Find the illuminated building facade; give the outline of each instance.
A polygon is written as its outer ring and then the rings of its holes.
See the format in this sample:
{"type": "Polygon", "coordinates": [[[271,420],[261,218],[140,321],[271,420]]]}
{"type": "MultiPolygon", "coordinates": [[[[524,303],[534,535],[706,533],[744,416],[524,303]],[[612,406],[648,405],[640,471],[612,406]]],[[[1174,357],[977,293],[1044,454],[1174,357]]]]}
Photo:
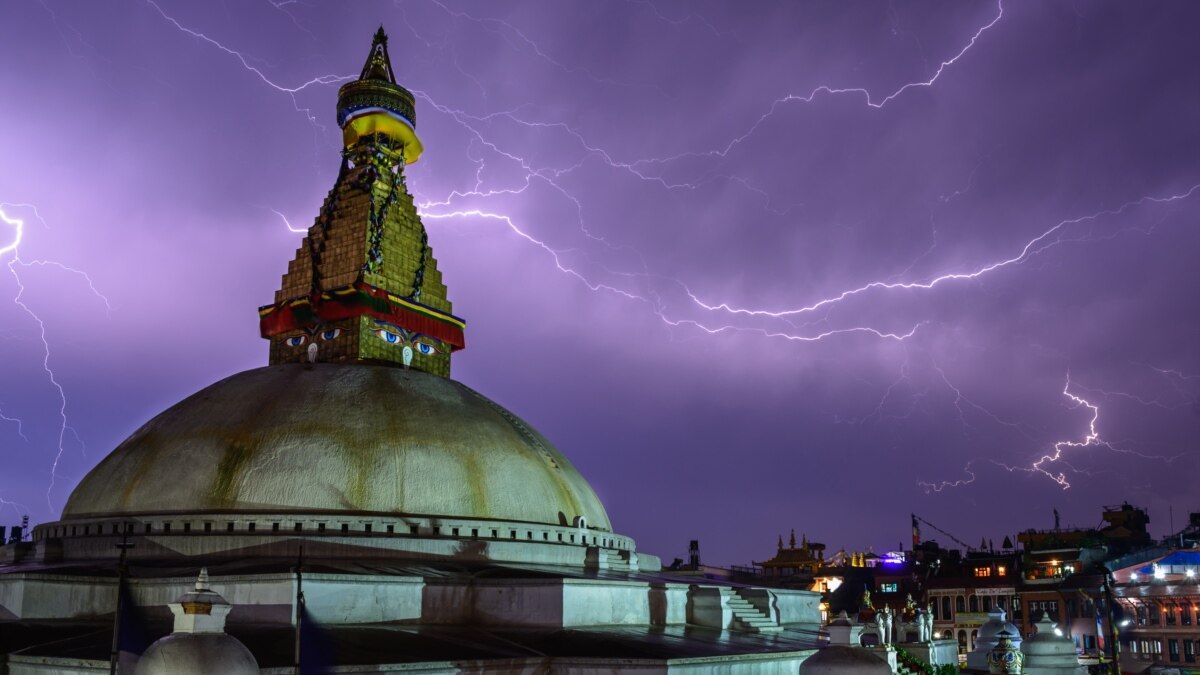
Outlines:
{"type": "Polygon", "coordinates": [[[1122,668],[1124,672],[1141,672],[1151,666],[1176,669],[1182,674],[1193,675],[1200,672],[1200,549],[1174,550],[1144,562],[1112,571],[1115,581],[1114,594],[1123,611],[1119,622],[1122,668]]]}
{"type": "Polygon", "coordinates": [[[1014,608],[1019,609],[1018,591],[1020,586],[1019,556],[1012,552],[995,553],[980,551],[970,551],[965,558],[943,562],[936,576],[931,577],[926,584],[926,599],[930,606],[934,619],[934,632],[938,637],[957,640],[962,654],[975,649],[981,627],[989,620],[989,613],[994,609],[1004,610],[1011,621],[1014,608]]]}

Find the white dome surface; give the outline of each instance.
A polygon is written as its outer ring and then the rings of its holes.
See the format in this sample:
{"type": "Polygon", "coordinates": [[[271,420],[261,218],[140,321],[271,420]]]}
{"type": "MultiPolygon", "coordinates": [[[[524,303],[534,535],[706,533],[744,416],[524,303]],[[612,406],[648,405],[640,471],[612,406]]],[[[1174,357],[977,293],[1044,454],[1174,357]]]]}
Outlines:
{"type": "Polygon", "coordinates": [[[891,675],[891,669],[887,662],[864,648],[835,645],[824,648],[806,659],[799,668],[799,675],[891,675]]]}
{"type": "Polygon", "coordinates": [[[1074,642],[1066,636],[1059,636],[1054,633],[1055,625],[1044,617],[1036,625],[1037,633],[1025,641],[1020,650],[1026,655],[1025,667],[1027,673],[1033,675],[1073,675],[1085,673],[1087,669],[1079,664],[1074,642]]]}
{"type": "Polygon", "coordinates": [[[554,446],[514,414],[458,382],[419,371],[365,364],[286,364],[244,371],[207,387],[161,413],[130,436],[84,478],[68,500],[62,519],[166,513],[249,512],[311,513],[356,512],[470,518],[566,525],[582,516],[590,527],[612,531],[606,512],[590,485],[554,446]]]}
{"type": "Polygon", "coordinates": [[[224,633],[173,633],[152,644],[139,660],[135,671],[136,675],[259,675],[260,671],[257,661],[250,652],[240,641],[224,633]]]}
{"type": "Polygon", "coordinates": [[[980,627],[975,644],[975,649],[967,654],[968,667],[986,671],[988,667],[987,662],[988,655],[999,642],[998,634],[1002,632],[1007,632],[1014,647],[1020,650],[1022,642],[1018,628],[1005,620],[1006,614],[1004,609],[995,608],[989,612],[989,620],[980,627]]]}

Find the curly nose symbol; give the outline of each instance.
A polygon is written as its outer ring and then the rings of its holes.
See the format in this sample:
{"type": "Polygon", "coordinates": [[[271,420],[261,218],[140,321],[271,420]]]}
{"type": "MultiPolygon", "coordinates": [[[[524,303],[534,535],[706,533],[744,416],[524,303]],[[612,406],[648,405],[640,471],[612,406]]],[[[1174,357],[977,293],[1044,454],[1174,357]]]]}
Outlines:
{"type": "Polygon", "coordinates": [[[307,355],[309,363],[315,363],[317,358],[318,350],[318,345],[315,343],[310,343],[307,349],[307,355]]]}
{"type": "Polygon", "coordinates": [[[402,359],[403,365],[406,369],[410,366],[413,356],[413,351],[411,347],[406,345],[402,351],[402,359]]]}

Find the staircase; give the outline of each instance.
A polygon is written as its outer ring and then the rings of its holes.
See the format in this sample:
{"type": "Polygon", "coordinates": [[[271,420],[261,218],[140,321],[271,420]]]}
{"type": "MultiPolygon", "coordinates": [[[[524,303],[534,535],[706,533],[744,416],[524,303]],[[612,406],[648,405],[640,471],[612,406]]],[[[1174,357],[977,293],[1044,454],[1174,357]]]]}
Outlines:
{"type": "Polygon", "coordinates": [[[610,571],[621,572],[628,572],[632,571],[631,567],[627,559],[624,558],[619,551],[613,549],[601,548],[600,553],[604,560],[600,566],[610,571]]]}
{"type": "Polygon", "coordinates": [[[739,630],[744,632],[771,633],[781,632],[783,628],[772,618],[745,599],[735,589],[733,594],[727,599],[727,604],[733,615],[730,627],[735,630],[739,630]]]}
{"type": "Polygon", "coordinates": [[[595,546],[591,546],[587,548],[585,566],[590,570],[624,573],[637,572],[636,563],[631,564],[632,553],[623,551],[595,546]]]}

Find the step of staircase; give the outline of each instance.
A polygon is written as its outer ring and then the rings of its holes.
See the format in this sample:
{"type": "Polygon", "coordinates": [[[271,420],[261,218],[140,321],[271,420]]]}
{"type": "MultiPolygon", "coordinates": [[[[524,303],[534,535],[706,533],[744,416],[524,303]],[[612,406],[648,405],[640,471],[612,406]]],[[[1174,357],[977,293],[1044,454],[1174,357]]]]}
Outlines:
{"type": "Polygon", "coordinates": [[[773,633],[779,632],[784,629],[769,616],[755,607],[752,603],[737,594],[736,593],[727,599],[727,605],[733,614],[733,624],[746,632],[773,633]]]}
{"type": "Polygon", "coordinates": [[[605,557],[608,570],[621,571],[627,572],[632,570],[627,560],[621,556],[619,552],[607,549],[601,549],[601,554],[605,557]]]}

